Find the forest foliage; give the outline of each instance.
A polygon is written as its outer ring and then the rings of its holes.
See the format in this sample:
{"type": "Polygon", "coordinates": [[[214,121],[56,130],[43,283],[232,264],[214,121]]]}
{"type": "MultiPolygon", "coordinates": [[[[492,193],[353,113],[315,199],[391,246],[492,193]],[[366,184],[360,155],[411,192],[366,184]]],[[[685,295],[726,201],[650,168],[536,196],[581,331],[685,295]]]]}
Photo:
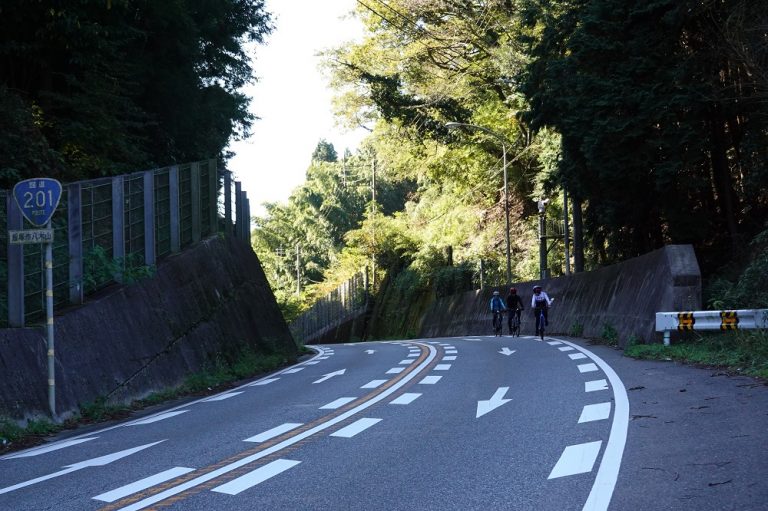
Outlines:
{"type": "Polygon", "coordinates": [[[253,79],[251,56],[246,53],[245,42],[262,42],[273,26],[262,0],[183,0],[168,2],[141,0],[97,0],[73,2],[7,0],[0,5],[0,149],[0,188],[10,188],[17,180],[43,175],[69,181],[119,174],[182,162],[227,156],[224,151],[231,139],[246,135],[254,119],[241,88],[253,79]]]}
{"type": "MultiPolygon", "coordinates": [[[[416,272],[407,285],[433,287],[440,282],[468,280],[445,274],[447,266],[477,281],[480,261],[484,262],[486,284],[504,284],[505,210],[502,156],[506,149],[513,282],[538,278],[538,199],[549,199],[546,209],[548,234],[561,230],[564,191],[568,196],[574,237],[569,264],[581,271],[625,260],[672,243],[694,244],[705,277],[721,273],[712,293],[727,301],[739,286],[739,275],[721,271],[728,264],[763,268],[764,244],[750,242],[768,227],[768,153],[768,4],[739,0],[359,0],[355,13],[366,27],[365,39],[325,52],[325,66],[336,93],[335,109],[342,123],[372,130],[359,154],[349,156],[369,167],[375,160],[382,185],[407,193],[384,208],[364,186],[341,201],[339,181],[346,171],[344,162],[313,162],[306,182],[285,206],[271,205],[255,243],[274,251],[277,244],[306,239],[305,268],[283,274],[290,283],[276,287],[295,291],[297,277],[308,283],[322,281],[321,291],[365,264],[416,272]],[[289,234],[271,238],[278,218],[290,218],[295,224],[289,234]],[[448,130],[447,122],[471,124],[485,129],[448,130]]],[[[549,240],[548,264],[554,277],[565,272],[563,242],[549,240]]]]}

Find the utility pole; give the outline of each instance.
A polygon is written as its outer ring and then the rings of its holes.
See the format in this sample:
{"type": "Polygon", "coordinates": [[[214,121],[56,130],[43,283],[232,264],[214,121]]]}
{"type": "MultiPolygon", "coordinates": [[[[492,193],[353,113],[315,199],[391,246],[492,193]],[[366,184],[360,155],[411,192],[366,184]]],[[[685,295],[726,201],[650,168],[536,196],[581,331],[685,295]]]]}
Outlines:
{"type": "Polygon", "coordinates": [[[565,267],[565,275],[571,275],[570,264],[570,243],[569,222],[568,203],[568,199],[567,190],[563,187],[563,201],[564,223],[564,245],[565,267]]]}
{"type": "Polygon", "coordinates": [[[375,225],[376,205],[376,160],[374,155],[372,162],[371,196],[372,212],[371,210],[372,232],[373,249],[372,260],[372,286],[375,291],[376,285],[376,263],[375,259],[376,253],[375,225]]]}
{"type": "Polygon", "coordinates": [[[300,245],[298,242],[296,245],[296,269],[297,287],[296,294],[300,296],[301,290],[301,270],[300,249],[300,245]]]}
{"type": "Polygon", "coordinates": [[[538,203],[539,219],[539,236],[540,246],[539,250],[540,260],[540,279],[544,280],[548,279],[547,254],[546,215],[545,210],[549,199],[539,199],[538,203]]]}

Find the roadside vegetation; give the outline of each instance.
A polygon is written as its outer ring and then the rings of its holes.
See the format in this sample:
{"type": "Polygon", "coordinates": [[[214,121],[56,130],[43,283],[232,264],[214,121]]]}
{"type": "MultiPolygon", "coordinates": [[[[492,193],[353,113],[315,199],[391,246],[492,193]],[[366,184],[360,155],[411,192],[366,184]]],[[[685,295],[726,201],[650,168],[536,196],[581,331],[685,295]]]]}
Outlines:
{"type": "MultiPolygon", "coordinates": [[[[340,122],[351,127],[364,126],[372,131],[356,153],[339,153],[322,140],[307,170],[307,182],[293,193],[287,204],[270,204],[264,217],[258,219],[253,243],[288,320],[367,265],[377,285],[397,286],[399,297],[478,287],[481,276],[486,286],[501,286],[506,278],[506,202],[503,161],[506,152],[512,282],[538,278],[539,213],[536,201],[544,198],[547,235],[560,232],[567,194],[573,238],[570,263],[576,271],[587,271],[635,257],[669,244],[694,244],[703,275],[714,292],[710,306],[747,307],[735,293],[753,278],[737,279],[754,249],[747,243],[767,227],[768,199],[765,192],[768,125],[767,83],[760,64],[768,55],[759,22],[768,16],[768,6],[742,0],[711,2],[590,0],[451,2],[435,0],[391,0],[357,3],[356,14],[365,27],[364,39],[325,52],[325,67],[336,94],[335,109],[340,122]]],[[[563,242],[553,238],[548,241],[547,263],[552,277],[565,274],[563,242]]],[[[605,325],[605,343],[615,343],[615,325],[605,325]]],[[[763,296],[766,286],[748,296],[763,296]]]]}
{"type": "MultiPolygon", "coordinates": [[[[289,361],[281,354],[260,355],[247,348],[229,362],[223,357],[218,358],[202,371],[188,376],[182,385],[153,393],[144,398],[125,405],[112,404],[106,396],[89,403],[82,404],[78,412],[72,417],[60,423],[55,423],[46,418],[31,420],[22,426],[18,422],[8,418],[0,417],[0,453],[34,446],[42,442],[46,436],[85,425],[126,418],[134,412],[156,405],[187,397],[202,396],[222,391],[235,386],[237,382],[270,372],[286,365],[289,361]]],[[[307,347],[300,347],[299,354],[311,352],[307,347]]]]}

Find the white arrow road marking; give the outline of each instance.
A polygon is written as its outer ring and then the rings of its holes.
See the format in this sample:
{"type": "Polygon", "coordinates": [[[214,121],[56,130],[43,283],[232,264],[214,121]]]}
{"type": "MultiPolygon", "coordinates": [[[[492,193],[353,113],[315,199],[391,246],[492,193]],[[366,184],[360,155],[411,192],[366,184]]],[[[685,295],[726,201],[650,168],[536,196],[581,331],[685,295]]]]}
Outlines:
{"type": "Polygon", "coordinates": [[[90,437],[88,438],[84,438],[56,443],[52,445],[24,452],[24,453],[8,456],[1,459],[13,459],[18,458],[31,457],[40,455],[89,441],[99,437],[90,437]]]}
{"type": "Polygon", "coordinates": [[[381,421],[383,419],[367,418],[362,418],[332,434],[330,436],[334,437],[351,438],[361,432],[381,421]]]}
{"type": "Polygon", "coordinates": [[[160,441],[125,450],[108,455],[95,458],[64,467],[64,470],[40,477],[5,488],[0,488],[0,494],[8,493],[34,484],[48,480],[89,467],[103,466],[147,448],[151,447],[165,441],[165,440],[160,441]]]}
{"type": "Polygon", "coordinates": [[[602,380],[597,380],[585,382],[585,392],[591,392],[603,390],[608,390],[608,385],[606,379],[600,379],[602,380]]]}
{"type": "Polygon", "coordinates": [[[508,356],[516,352],[516,350],[511,350],[511,349],[507,347],[503,347],[498,353],[508,356]]]}
{"type": "Polygon", "coordinates": [[[569,446],[566,447],[557,463],[547,479],[551,479],[590,472],[599,453],[602,441],[593,442],[569,446]]]}
{"type": "Polygon", "coordinates": [[[114,502],[134,493],[138,492],[194,471],[196,469],[183,467],[175,467],[165,471],[99,495],[92,499],[107,502],[114,502]]]}
{"type": "Polygon", "coordinates": [[[321,383],[326,381],[335,376],[337,376],[344,375],[346,370],[342,369],[343,370],[336,371],[325,375],[321,378],[313,382],[313,384],[321,383]]]}
{"type": "Polygon", "coordinates": [[[580,417],[577,423],[582,423],[608,419],[610,415],[611,408],[611,404],[609,401],[604,403],[593,404],[584,406],[580,417]]]}
{"type": "Polygon", "coordinates": [[[375,352],[375,350],[369,349],[370,350],[365,350],[365,353],[370,354],[376,353],[375,352]]]}
{"type": "Polygon", "coordinates": [[[500,387],[489,400],[484,400],[478,401],[476,416],[476,418],[486,414],[495,409],[512,400],[510,399],[503,399],[504,396],[509,389],[509,387],[500,387]]]}
{"type": "Polygon", "coordinates": [[[248,438],[243,441],[248,442],[264,442],[280,435],[286,432],[294,429],[302,425],[302,423],[285,423],[281,425],[259,434],[248,438]]]}
{"type": "Polygon", "coordinates": [[[291,460],[279,459],[249,473],[235,479],[225,484],[212,489],[213,492],[224,493],[230,495],[236,495],[277,475],[299,464],[301,462],[291,460]]]}

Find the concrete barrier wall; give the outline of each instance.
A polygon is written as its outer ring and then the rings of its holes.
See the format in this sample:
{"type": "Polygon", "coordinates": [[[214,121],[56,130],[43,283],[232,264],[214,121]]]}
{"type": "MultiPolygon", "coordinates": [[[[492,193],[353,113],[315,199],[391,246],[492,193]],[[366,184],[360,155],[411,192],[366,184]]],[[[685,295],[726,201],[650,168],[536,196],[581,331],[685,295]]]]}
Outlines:
{"type": "MultiPolygon", "coordinates": [[[[696,310],[701,309],[701,275],[692,245],[671,245],[640,257],[594,271],[540,281],[515,283],[526,307],[522,317],[522,334],[534,335],[534,320],[530,306],[532,287],[539,283],[555,301],[549,313],[549,325],[547,333],[565,335],[581,331],[580,337],[601,338],[606,324],[615,329],[621,346],[633,339],[644,342],[657,340],[655,329],[655,313],[659,311],[696,310]]],[[[434,300],[422,319],[420,336],[427,337],[473,335],[492,335],[491,318],[488,305],[494,288],[487,288],[481,291],[472,291],[434,300]]],[[[499,289],[506,296],[508,288],[499,289]]]]}
{"type": "MultiPolygon", "coordinates": [[[[247,244],[233,239],[213,237],[161,262],[154,278],[116,289],[78,309],[67,311],[55,318],[57,410],[60,414],[75,411],[78,405],[108,396],[113,402],[127,402],[161,389],[181,384],[189,374],[200,371],[220,357],[231,356],[246,347],[260,354],[282,354],[287,361],[297,358],[297,348],[284,321],[256,256],[247,244]]],[[[0,329],[0,414],[19,419],[47,413],[47,366],[45,333],[43,329],[0,329]]]]}

